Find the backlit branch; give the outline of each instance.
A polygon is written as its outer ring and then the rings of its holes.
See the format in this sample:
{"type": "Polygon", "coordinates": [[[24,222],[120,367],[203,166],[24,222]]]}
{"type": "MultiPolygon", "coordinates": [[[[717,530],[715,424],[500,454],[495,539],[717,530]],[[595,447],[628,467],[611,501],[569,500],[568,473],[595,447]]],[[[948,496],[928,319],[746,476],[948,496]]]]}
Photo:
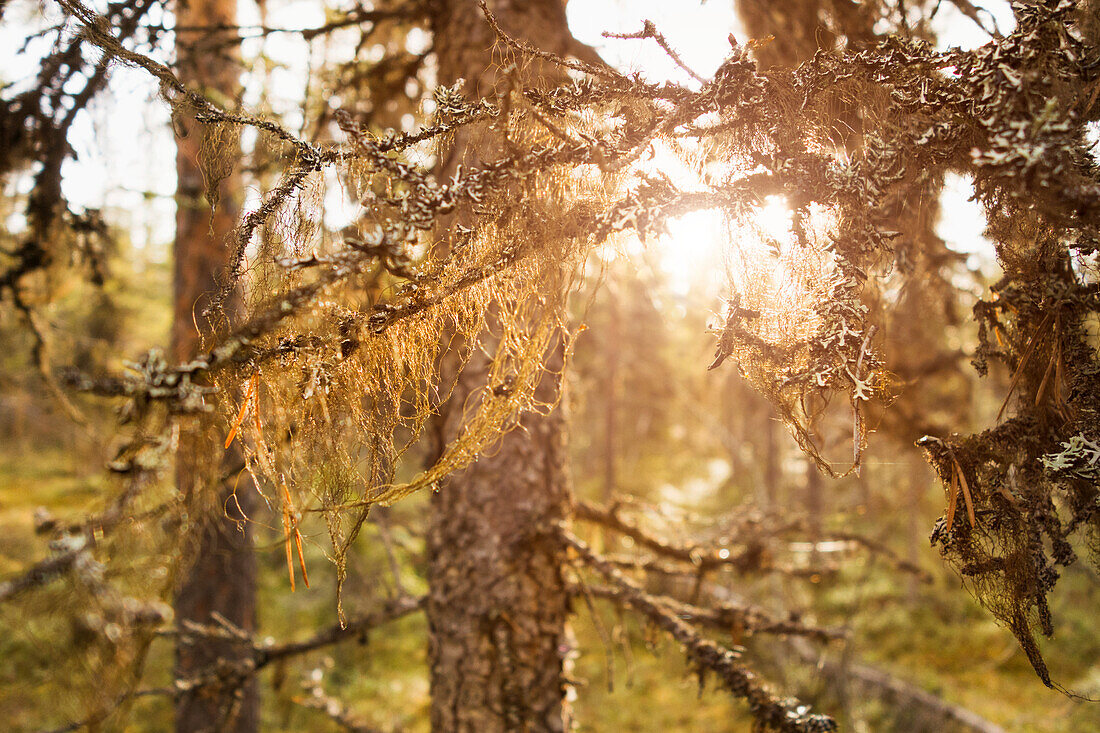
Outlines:
{"type": "Polygon", "coordinates": [[[616,507],[606,508],[584,501],[578,501],[575,508],[575,516],[579,519],[596,523],[629,537],[642,546],[661,556],[686,563],[702,572],[727,567],[736,571],[745,572],[761,569],[763,562],[760,549],[751,547],[736,555],[727,550],[677,544],[648,533],[638,525],[623,518],[616,507]]]}

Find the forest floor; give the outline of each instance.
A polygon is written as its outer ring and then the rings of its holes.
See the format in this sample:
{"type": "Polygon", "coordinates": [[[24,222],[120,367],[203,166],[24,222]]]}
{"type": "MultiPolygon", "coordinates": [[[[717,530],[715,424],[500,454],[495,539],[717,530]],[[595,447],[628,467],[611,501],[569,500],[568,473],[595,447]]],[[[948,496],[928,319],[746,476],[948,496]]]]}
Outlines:
{"type": "MultiPolygon", "coordinates": [[[[895,575],[870,563],[845,569],[851,576],[814,590],[817,622],[849,625],[855,657],[979,714],[1011,731],[1043,733],[1089,733],[1100,729],[1100,705],[1076,701],[1042,686],[1009,633],[995,624],[947,571],[935,572],[935,583],[910,588],[895,575]]],[[[571,676],[579,682],[572,705],[581,731],[748,731],[751,719],[710,684],[701,686],[677,648],[605,604],[598,604],[599,629],[580,603],[573,628],[580,650],[571,676]]],[[[417,615],[376,630],[365,644],[348,643],[264,673],[266,731],[327,730],[324,717],[293,702],[305,694],[302,680],[320,673],[327,693],[349,702],[367,724],[427,732],[428,696],[424,618],[417,615]]],[[[7,446],[0,453],[0,578],[48,552],[44,541],[33,533],[34,512],[41,506],[59,516],[80,516],[103,487],[103,473],[93,465],[72,463],[65,450],[7,446]]],[[[35,605],[16,602],[2,609],[0,623],[17,632],[0,643],[0,717],[21,730],[57,722],[57,711],[70,707],[55,697],[63,685],[44,650],[66,644],[65,629],[21,623],[35,605]]],[[[334,621],[332,577],[318,543],[307,551],[314,588],[291,595],[278,533],[262,530],[257,534],[262,570],[262,633],[280,640],[299,639],[334,621]]],[[[1095,695],[1100,686],[1100,639],[1096,633],[1097,577],[1083,565],[1069,570],[1053,599],[1058,638],[1045,646],[1053,676],[1067,687],[1095,695]]],[[[348,612],[369,608],[372,595],[396,592],[381,548],[364,533],[348,587],[348,612]]],[[[927,730],[893,716],[871,700],[848,700],[850,731],[927,730]]],[[[790,689],[812,701],[822,682],[783,662],[782,646],[755,643],[748,654],[764,654],[762,671],[783,672],[790,689]]],[[[419,540],[394,522],[395,542],[411,560],[401,566],[401,583],[409,593],[425,590],[418,569],[419,540]]],[[[163,699],[140,700],[127,731],[166,730],[171,710],[163,699]]],[[[152,647],[147,685],[164,684],[172,658],[168,640],[157,640],[152,647]]],[[[413,520],[426,507],[420,498],[400,506],[400,517],[413,520]]],[[[767,592],[767,582],[749,582],[753,593],[767,592]]],[[[832,700],[820,698],[819,707],[833,713],[832,700]]],[[[930,549],[923,565],[938,567],[930,549]]],[[[827,653],[836,659],[842,650],[835,644],[827,653]]]]}

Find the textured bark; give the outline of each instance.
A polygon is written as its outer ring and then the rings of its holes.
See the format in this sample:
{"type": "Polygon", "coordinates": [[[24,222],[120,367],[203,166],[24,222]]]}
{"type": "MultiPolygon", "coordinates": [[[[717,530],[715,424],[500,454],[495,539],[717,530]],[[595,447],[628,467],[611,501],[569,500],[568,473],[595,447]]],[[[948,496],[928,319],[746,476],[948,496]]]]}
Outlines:
{"type": "MultiPolygon", "coordinates": [[[[552,530],[569,515],[570,495],[565,469],[563,417],[560,410],[548,417],[529,415],[493,449],[465,470],[444,481],[432,500],[428,605],[433,731],[561,731],[567,727],[563,672],[569,604],[562,571],[565,553],[552,530]]],[[[447,0],[437,4],[433,28],[442,84],[465,78],[467,94],[492,95],[495,79],[491,49],[497,40],[473,0],[447,0]]],[[[561,0],[488,3],[505,31],[550,51],[576,54],[578,46],[569,34],[561,0]]],[[[440,424],[441,441],[454,438],[466,396],[486,382],[486,358],[476,351],[446,409],[440,424]]],[[[461,136],[440,171],[448,175],[459,162],[493,157],[494,151],[461,136]]],[[[550,399],[561,386],[548,376],[539,387],[541,399],[550,399]]],[[[556,69],[536,69],[537,78],[559,79],[556,69]]]]}
{"type": "MultiPolygon", "coordinates": [[[[569,607],[563,574],[564,550],[553,529],[568,515],[569,499],[562,414],[558,411],[548,417],[527,415],[519,428],[504,437],[498,449],[444,482],[433,498],[429,546],[430,557],[428,611],[430,638],[432,726],[435,731],[560,731],[565,729],[563,664],[566,645],[565,628],[569,607]]],[[[468,366],[459,389],[464,394],[484,380],[483,364],[468,366]]],[[[547,392],[558,388],[548,377],[542,386],[547,392]]]]}
{"type": "MultiPolygon", "coordinates": [[[[190,523],[175,604],[177,620],[210,624],[215,613],[250,633],[256,626],[255,582],[256,570],[248,524],[240,521],[240,509],[249,514],[251,493],[244,482],[237,485],[237,497],[220,479],[225,465],[236,458],[224,450],[211,420],[204,415],[183,426],[177,457],[177,484],[187,504],[190,523]]],[[[194,357],[203,341],[221,332],[225,317],[204,318],[203,313],[218,285],[217,276],[225,269],[228,259],[227,238],[234,228],[238,209],[232,197],[240,182],[233,174],[219,183],[218,205],[212,214],[204,195],[210,182],[199,165],[205,131],[194,120],[177,116],[178,148],[177,232],[174,256],[174,314],[172,328],[172,357],[178,362],[194,357]]],[[[182,733],[196,731],[257,731],[259,726],[258,692],[253,681],[236,690],[205,689],[198,694],[180,696],[176,710],[176,730],[182,733]]],[[[201,47],[203,34],[181,34],[178,42],[179,76],[184,83],[223,102],[232,99],[238,90],[239,65],[228,52],[201,47]]],[[[221,662],[235,662],[248,648],[208,638],[183,639],[177,649],[177,677],[187,680],[221,662]]],[[[175,8],[179,26],[235,25],[236,0],[181,0],[175,8]]],[[[217,143],[233,161],[238,157],[236,137],[225,135],[217,143]]]]}

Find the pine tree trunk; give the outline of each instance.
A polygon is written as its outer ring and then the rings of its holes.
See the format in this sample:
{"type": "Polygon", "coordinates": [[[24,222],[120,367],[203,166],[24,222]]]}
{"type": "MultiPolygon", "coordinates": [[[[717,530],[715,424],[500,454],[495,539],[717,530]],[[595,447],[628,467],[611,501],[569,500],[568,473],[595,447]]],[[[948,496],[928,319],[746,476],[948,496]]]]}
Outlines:
{"type": "MultiPolygon", "coordinates": [[[[467,469],[447,479],[433,497],[429,545],[429,623],[433,730],[490,733],[497,731],[565,731],[563,663],[566,641],[565,630],[569,608],[563,575],[564,551],[553,530],[567,516],[570,506],[562,415],[557,411],[548,417],[525,415],[520,428],[505,436],[498,450],[483,456],[467,469]]],[[[468,365],[457,391],[458,402],[485,379],[484,363],[468,365]]],[[[544,398],[559,387],[548,377],[541,386],[544,398]]]]}
{"type": "Polygon", "coordinates": [[[618,428],[619,412],[620,353],[621,349],[620,334],[622,323],[617,294],[609,283],[605,290],[608,303],[608,320],[605,351],[605,393],[603,446],[604,462],[603,501],[608,506],[615,498],[619,487],[618,459],[619,432],[618,428]]]}
{"type": "MultiPolygon", "coordinates": [[[[433,730],[444,732],[561,731],[567,728],[563,673],[569,605],[563,577],[564,551],[552,530],[569,515],[570,495],[565,468],[564,418],[559,410],[549,417],[529,415],[492,450],[465,470],[445,480],[433,498],[429,543],[429,626],[433,730]]],[[[492,95],[494,70],[489,67],[496,38],[473,0],[441,1],[432,25],[442,84],[464,77],[466,94],[492,95]]],[[[498,1],[488,3],[506,32],[558,53],[575,52],[576,43],[569,34],[562,0],[498,1]]],[[[442,418],[442,439],[453,439],[466,396],[486,381],[487,359],[475,351],[442,418]]],[[[449,159],[441,164],[441,175],[450,175],[460,160],[493,159],[497,150],[466,150],[460,137],[449,159]]],[[[548,376],[539,387],[540,399],[551,400],[561,385],[548,376]]],[[[541,78],[556,78],[555,70],[542,69],[541,78]]]]}
{"type": "MultiPolygon", "coordinates": [[[[214,423],[205,415],[182,425],[177,462],[177,485],[188,507],[187,541],[183,549],[182,574],[175,597],[176,620],[212,624],[215,613],[250,633],[256,626],[256,567],[248,524],[239,521],[241,510],[249,514],[252,494],[245,480],[236,485],[236,498],[231,484],[220,480],[224,470],[240,458],[224,451],[214,423]]],[[[218,284],[215,277],[226,268],[229,250],[227,240],[234,227],[238,211],[233,197],[240,184],[235,174],[220,182],[217,206],[213,214],[204,196],[207,183],[199,164],[204,131],[193,119],[177,118],[177,197],[177,232],[174,256],[174,312],[172,330],[172,357],[179,362],[194,357],[205,339],[216,337],[221,329],[202,314],[218,284]]],[[[259,729],[259,711],[257,687],[250,681],[237,691],[205,688],[177,700],[175,729],[181,733],[230,730],[245,733],[259,729]]],[[[178,43],[180,81],[224,104],[237,94],[239,67],[231,50],[202,48],[210,33],[180,33],[178,43]]],[[[188,679],[224,660],[233,663],[242,652],[241,646],[216,640],[183,637],[177,648],[177,678],[188,679]]],[[[176,6],[176,22],[180,27],[236,25],[236,0],[180,0],[176,6]]],[[[234,161],[239,157],[238,143],[233,134],[222,135],[216,144],[234,161]]]]}

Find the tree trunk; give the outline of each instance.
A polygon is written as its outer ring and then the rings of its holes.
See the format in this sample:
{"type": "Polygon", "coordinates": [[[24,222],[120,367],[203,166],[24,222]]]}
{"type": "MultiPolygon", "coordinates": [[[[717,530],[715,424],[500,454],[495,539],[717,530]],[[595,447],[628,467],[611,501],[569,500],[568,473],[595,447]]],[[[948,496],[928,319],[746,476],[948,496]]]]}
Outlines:
{"type": "MultiPolygon", "coordinates": [[[[553,531],[569,515],[570,495],[565,469],[564,419],[559,410],[549,417],[525,415],[519,428],[505,435],[498,446],[466,469],[446,479],[433,497],[428,545],[430,562],[428,607],[433,731],[561,731],[567,728],[563,673],[569,605],[563,576],[564,550],[553,531]]],[[[467,94],[491,95],[495,78],[491,49],[497,39],[473,0],[443,0],[432,22],[442,84],[465,78],[467,94]]],[[[569,34],[562,0],[498,1],[489,3],[505,32],[557,53],[576,52],[576,43],[569,34]]],[[[442,440],[453,439],[467,395],[486,381],[487,358],[476,350],[442,416],[442,440]]],[[[464,157],[470,166],[477,157],[491,158],[499,151],[464,148],[468,139],[459,136],[451,155],[440,167],[441,176],[450,175],[464,157]]],[[[539,387],[540,399],[551,400],[559,388],[558,380],[547,376],[539,387]]],[[[555,68],[539,69],[539,78],[561,79],[555,68]]],[[[561,362],[560,345],[554,359],[561,362]]]]}
{"type": "Polygon", "coordinates": [[[758,492],[758,501],[765,512],[772,512],[781,504],[783,499],[780,495],[783,477],[780,452],[782,448],[780,437],[780,429],[779,424],[773,416],[773,411],[770,404],[764,404],[763,408],[764,434],[765,439],[764,456],[764,479],[758,492]]]}
{"type": "Polygon", "coordinates": [[[822,528],[825,510],[823,500],[823,475],[812,462],[807,462],[806,468],[805,499],[805,509],[807,513],[809,522],[809,535],[812,546],[810,558],[810,566],[816,568],[821,567],[821,556],[819,548],[823,533],[822,528]]]}
{"type": "MultiPolygon", "coordinates": [[[[255,568],[249,527],[240,512],[250,513],[252,491],[246,482],[237,483],[234,498],[232,484],[221,480],[224,470],[240,458],[224,451],[213,420],[202,415],[182,426],[177,457],[177,485],[185,500],[190,523],[183,552],[183,567],[175,598],[176,622],[214,623],[214,613],[250,633],[256,629],[255,568]]],[[[205,131],[195,120],[178,115],[177,191],[177,232],[174,256],[174,313],[172,329],[172,357],[179,362],[195,356],[203,342],[218,335],[225,320],[202,315],[218,285],[216,278],[229,261],[227,239],[234,228],[238,212],[233,196],[239,188],[239,178],[232,174],[220,182],[210,181],[211,171],[199,168],[205,131]],[[203,198],[209,182],[222,192],[213,213],[203,198]]],[[[258,691],[253,680],[236,690],[205,689],[178,699],[176,710],[176,730],[180,732],[233,730],[245,733],[259,729],[258,691]]],[[[203,48],[200,42],[211,35],[200,32],[178,36],[179,75],[182,82],[224,104],[237,95],[239,67],[232,50],[203,48]]],[[[213,639],[182,637],[177,649],[176,678],[188,679],[222,661],[234,662],[243,653],[242,646],[213,639]]],[[[175,7],[178,26],[232,26],[236,24],[236,0],[180,0],[175,7]]],[[[240,156],[235,133],[220,135],[215,143],[234,161],[240,156]]],[[[234,304],[228,304],[225,311],[231,318],[234,304]]]]}
{"type": "Polygon", "coordinates": [[[619,363],[621,348],[620,334],[622,323],[615,285],[609,282],[606,287],[608,306],[608,321],[605,350],[604,437],[604,467],[603,496],[604,504],[609,506],[617,495],[619,482],[618,471],[618,450],[619,440],[618,431],[620,367],[619,363]]]}
{"type": "MultiPolygon", "coordinates": [[[[433,497],[429,547],[430,558],[428,612],[430,639],[432,726],[435,731],[565,731],[563,666],[569,605],[563,575],[564,551],[553,530],[569,514],[570,496],[565,470],[566,461],[563,420],[560,410],[547,417],[526,415],[517,429],[504,437],[498,449],[445,481],[433,497]]],[[[484,358],[468,366],[454,395],[460,407],[466,394],[485,380],[484,358]]],[[[548,376],[540,387],[546,399],[559,386],[548,376]]]]}

